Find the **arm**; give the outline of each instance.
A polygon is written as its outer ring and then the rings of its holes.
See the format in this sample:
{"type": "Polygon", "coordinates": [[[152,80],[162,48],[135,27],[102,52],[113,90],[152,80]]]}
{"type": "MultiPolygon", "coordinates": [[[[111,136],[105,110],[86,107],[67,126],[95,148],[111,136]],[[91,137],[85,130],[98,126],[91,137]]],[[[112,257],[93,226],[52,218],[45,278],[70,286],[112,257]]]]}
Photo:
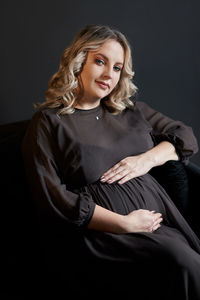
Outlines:
{"type": "Polygon", "coordinates": [[[146,152],[136,156],[127,157],[115,165],[105,173],[101,178],[101,182],[107,182],[110,184],[118,180],[118,184],[122,184],[133,178],[146,174],[151,169],[156,166],[162,165],[163,164],[170,160],[178,160],[178,156],[175,148],[171,143],[167,141],[162,142],[146,152]]]}
{"type": "MultiPolygon", "coordinates": [[[[149,107],[144,103],[140,103],[139,108],[143,114],[145,120],[150,123],[154,131],[157,141],[157,145],[146,152],[134,157],[127,157],[105,173],[102,177],[101,181],[111,183],[119,179],[121,184],[130,179],[147,173],[152,168],[164,164],[168,161],[173,160],[178,160],[177,149],[182,161],[186,162],[191,155],[197,152],[198,148],[197,142],[194,136],[191,128],[178,121],[174,121],[149,107]]],[[[145,210],[137,210],[132,212],[126,216],[120,216],[104,209],[96,205],[93,216],[88,226],[89,228],[117,233],[132,232],[151,232],[159,228],[162,217],[160,214],[156,214],[145,210]]]]}
{"type": "Polygon", "coordinates": [[[39,214],[43,217],[57,217],[62,219],[77,226],[81,226],[88,223],[94,211],[95,204],[90,194],[86,193],[81,193],[77,194],[68,190],[65,182],[63,182],[61,172],[59,166],[59,156],[58,147],[55,143],[54,137],[54,122],[50,123],[51,120],[47,119],[46,115],[41,112],[37,112],[34,116],[27,131],[23,140],[22,151],[26,173],[30,188],[36,204],[39,209],[39,214]]]}
{"type": "Polygon", "coordinates": [[[146,174],[153,167],[161,165],[165,163],[170,160],[178,160],[177,152],[182,162],[187,163],[190,157],[198,151],[198,145],[195,137],[191,128],[185,125],[179,121],[175,121],[154,110],[144,103],[140,102],[135,105],[135,110],[139,111],[144,119],[145,123],[147,121],[152,127],[153,131],[152,132],[154,137],[157,144],[155,147],[144,153],[139,155],[125,158],[115,165],[105,173],[104,173],[100,181],[105,182],[112,183],[117,180],[120,184],[124,183],[132,178],[146,174]]]}
{"type": "Polygon", "coordinates": [[[158,166],[163,164],[170,160],[178,160],[178,156],[175,148],[174,145],[167,141],[163,141],[151,149],[140,155],[144,157],[145,157],[146,160],[152,161],[152,167],[158,166]]]}
{"type": "Polygon", "coordinates": [[[152,232],[159,228],[162,221],[162,215],[159,213],[155,213],[155,211],[152,211],[141,209],[133,211],[127,215],[121,215],[108,210],[96,204],[95,208],[94,213],[87,228],[100,231],[115,233],[118,234],[136,232],[152,232]]]}
{"type": "Polygon", "coordinates": [[[193,156],[194,154],[198,152],[198,144],[195,136],[191,127],[184,124],[183,122],[174,120],[153,109],[149,106],[143,102],[135,102],[135,109],[140,111],[144,118],[152,127],[153,131],[153,135],[157,144],[163,141],[168,141],[174,145],[177,152],[181,161],[186,164],[189,162],[189,158],[193,156]]]}

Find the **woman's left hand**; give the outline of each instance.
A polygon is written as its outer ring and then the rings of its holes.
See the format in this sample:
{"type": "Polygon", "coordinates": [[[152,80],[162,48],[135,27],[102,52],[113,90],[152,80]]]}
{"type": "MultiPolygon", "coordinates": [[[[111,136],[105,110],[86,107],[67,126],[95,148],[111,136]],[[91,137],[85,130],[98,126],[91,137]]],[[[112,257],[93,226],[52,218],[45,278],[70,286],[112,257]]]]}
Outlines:
{"type": "Polygon", "coordinates": [[[122,184],[133,178],[144,175],[145,174],[154,166],[154,161],[148,156],[146,157],[144,153],[140,155],[127,157],[119,162],[106,172],[105,172],[101,178],[101,182],[106,182],[110,184],[116,181],[120,184],[122,184]]]}

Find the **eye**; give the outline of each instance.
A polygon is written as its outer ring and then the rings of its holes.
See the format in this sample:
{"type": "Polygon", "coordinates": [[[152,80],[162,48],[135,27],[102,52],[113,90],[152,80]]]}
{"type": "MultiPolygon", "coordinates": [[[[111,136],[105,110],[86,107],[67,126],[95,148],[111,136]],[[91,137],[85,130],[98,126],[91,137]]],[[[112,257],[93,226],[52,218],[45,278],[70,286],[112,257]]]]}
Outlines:
{"type": "Polygon", "coordinates": [[[101,59],[95,59],[95,62],[99,65],[104,65],[106,63],[101,59]]]}
{"type": "Polygon", "coordinates": [[[117,72],[120,72],[121,70],[121,68],[117,66],[114,66],[114,70],[117,72]]]}

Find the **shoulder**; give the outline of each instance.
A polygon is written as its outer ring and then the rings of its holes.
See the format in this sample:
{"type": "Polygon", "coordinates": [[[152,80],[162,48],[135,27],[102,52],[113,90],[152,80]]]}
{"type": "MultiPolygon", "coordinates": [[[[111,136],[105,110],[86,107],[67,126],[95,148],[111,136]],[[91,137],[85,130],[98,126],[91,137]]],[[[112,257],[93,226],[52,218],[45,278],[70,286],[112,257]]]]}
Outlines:
{"type": "Polygon", "coordinates": [[[33,114],[33,119],[35,118],[39,120],[42,119],[53,120],[51,119],[55,120],[60,118],[59,117],[57,113],[58,113],[58,109],[56,108],[43,108],[35,112],[34,116],[33,114]]]}
{"type": "Polygon", "coordinates": [[[40,135],[44,132],[52,132],[59,122],[60,121],[58,116],[57,113],[58,110],[53,108],[44,108],[36,111],[32,116],[27,129],[27,134],[32,135],[40,135]]]}
{"type": "Polygon", "coordinates": [[[133,109],[134,111],[139,113],[141,115],[146,119],[148,119],[152,117],[158,116],[159,118],[164,116],[161,112],[153,108],[147,103],[143,101],[135,101],[134,104],[133,109]]]}
{"type": "Polygon", "coordinates": [[[130,106],[125,109],[125,112],[129,114],[135,113],[135,114],[137,113],[142,114],[149,109],[151,109],[149,105],[146,103],[142,101],[134,101],[133,104],[133,106],[130,106]]]}
{"type": "Polygon", "coordinates": [[[139,110],[142,111],[148,108],[150,108],[150,107],[146,102],[142,101],[135,101],[134,104],[134,106],[133,106],[135,110],[139,110]]]}
{"type": "Polygon", "coordinates": [[[60,120],[59,116],[57,115],[58,109],[52,108],[42,108],[44,109],[37,110],[33,115],[31,121],[31,123],[41,124],[41,123],[45,124],[44,123],[48,124],[49,123],[54,123],[54,124],[60,120]]]}
{"type": "Polygon", "coordinates": [[[148,126],[150,125],[147,123],[144,111],[146,106],[144,102],[136,101],[132,103],[134,104],[130,106],[129,106],[120,113],[117,115],[117,119],[123,124],[123,123],[127,124],[131,126],[136,126],[136,124],[139,126],[143,127],[143,124],[146,128],[146,124],[148,126]]]}

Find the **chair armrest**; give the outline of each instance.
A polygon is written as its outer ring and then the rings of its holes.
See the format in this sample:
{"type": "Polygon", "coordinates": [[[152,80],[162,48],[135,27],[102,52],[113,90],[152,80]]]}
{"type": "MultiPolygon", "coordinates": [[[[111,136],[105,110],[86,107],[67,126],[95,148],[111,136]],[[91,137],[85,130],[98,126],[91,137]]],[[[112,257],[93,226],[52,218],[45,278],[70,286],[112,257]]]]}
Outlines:
{"type": "Polygon", "coordinates": [[[186,171],[185,166],[182,162],[178,161],[168,161],[168,162],[161,166],[156,167],[150,171],[150,174],[155,177],[156,180],[161,184],[175,204],[179,210],[180,210],[183,215],[187,214],[188,207],[189,203],[189,187],[188,176],[186,171]]]}
{"type": "Polygon", "coordinates": [[[189,164],[185,166],[185,168],[189,177],[190,178],[196,180],[200,180],[200,167],[194,163],[190,162],[189,163],[189,164]]]}
{"type": "MultiPolygon", "coordinates": [[[[195,199],[199,194],[200,176],[200,167],[197,165],[191,162],[189,162],[189,164],[185,166],[186,172],[188,177],[189,189],[189,195],[190,201],[193,201],[193,197],[195,196],[195,199]]],[[[200,201],[199,202],[200,204],[200,201]]]]}
{"type": "Polygon", "coordinates": [[[199,186],[200,188],[200,167],[194,163],[190,162],[185,167],[188,176],[189,192],[189,198],[188,217],[187,216],[188,221],[198,236],[200,236],[200,223],[199,221],[200,207],[199,186]]]}

